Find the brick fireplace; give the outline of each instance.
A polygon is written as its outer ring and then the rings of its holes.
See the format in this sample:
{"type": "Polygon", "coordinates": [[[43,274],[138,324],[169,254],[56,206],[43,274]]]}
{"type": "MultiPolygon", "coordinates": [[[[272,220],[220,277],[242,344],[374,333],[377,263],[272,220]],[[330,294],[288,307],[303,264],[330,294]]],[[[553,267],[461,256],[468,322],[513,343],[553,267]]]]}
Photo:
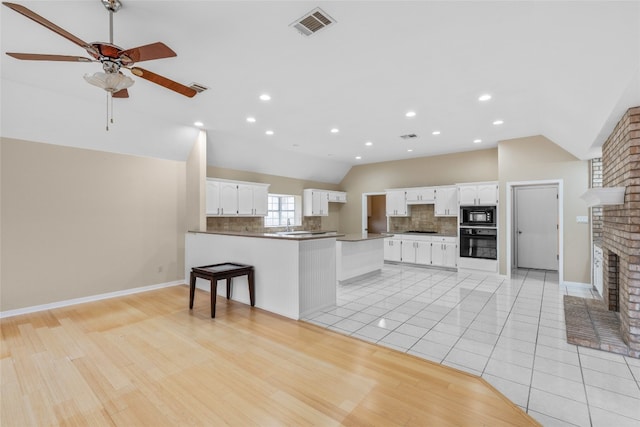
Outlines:
{"type": "Polygon", "coordinates": [[[602,207],[602,234],[601,243],[604,254],[603,298],[609,310],[619,311],[621,337],[629,347],[630,356],[640,357],[640,107],[635,107],[628,110],[616,126],[613,132],[602,147],[602,187],[626,187],[623,205],[606,206],[602,207]]]}

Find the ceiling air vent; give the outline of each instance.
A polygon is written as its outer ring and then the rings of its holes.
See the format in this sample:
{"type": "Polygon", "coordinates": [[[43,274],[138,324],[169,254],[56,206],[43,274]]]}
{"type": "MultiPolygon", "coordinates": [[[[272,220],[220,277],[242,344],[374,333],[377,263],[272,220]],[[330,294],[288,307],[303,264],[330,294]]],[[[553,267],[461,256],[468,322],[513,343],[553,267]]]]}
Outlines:
{"type": "Polygon", "coordinates": [[[208,87],[205,86],[194,82],[189,85],[189,87],[196,91],[198,93],[204,92],[204,91],[208,90],[208,87]]]}
{"type": "Polygon", "coordinates": [[[290,25],[299,31],[302,35],[309,36],[322,29],[337,22],[325,12],[319,8],[316,8],[291,24],[290,25]]]}
{"type": "Polygon", "coordinates": [[[410,139],[417,138],[417,135],[415,134],[405,134],[400,136],[401,138],[407,140],[405,139],[410,139]]]}

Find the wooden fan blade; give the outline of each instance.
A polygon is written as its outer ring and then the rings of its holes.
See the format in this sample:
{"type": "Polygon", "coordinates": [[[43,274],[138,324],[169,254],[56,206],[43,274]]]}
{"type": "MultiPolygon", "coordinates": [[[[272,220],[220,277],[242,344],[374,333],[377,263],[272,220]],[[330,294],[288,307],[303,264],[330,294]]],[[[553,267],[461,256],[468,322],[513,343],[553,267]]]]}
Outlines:
{"type": "Polygon", "coordinates": [[[122,90],[112,93],[112,97],[115,98],[129,98],[128,90],[126,89],[122,89],[122,90]]]}
{"type": "Polygon", "coordinates": [[[51,61],[78,62],[93,62],[91,59],[83,57],[77,56],[62,55],[46,54],[41,54],[19,53],[7,52],[6,54],[14,58],[21,60],[51,61]]]}
{"type": "MultiPolygon", "coordinates": [[[[176,53],[162,42],[154,43],[129,49],[119,52],[119,56],[122,60],[123,55],[132,60],[131,63],[146,61],[151,60],[177,56],[176,53]]],[[[124,64],[129,64],[126,60],[124,64]]]]}
{"type": "Polygon", "coordinates": [[[137,76],[157,84],[167,88],[190,98],[196,95],[197,92],[191,88],[149,71],[138,67],[134,67],[130,69],[132,73],[137,76]]]}
{"type": "Polygon", "coordinates": [[[7,2],[3,2],[4,5],[32,20],[40,24],[76,44],[86,49],[90,45],[72,34],[25,7],[14,3],[7,2]]]}

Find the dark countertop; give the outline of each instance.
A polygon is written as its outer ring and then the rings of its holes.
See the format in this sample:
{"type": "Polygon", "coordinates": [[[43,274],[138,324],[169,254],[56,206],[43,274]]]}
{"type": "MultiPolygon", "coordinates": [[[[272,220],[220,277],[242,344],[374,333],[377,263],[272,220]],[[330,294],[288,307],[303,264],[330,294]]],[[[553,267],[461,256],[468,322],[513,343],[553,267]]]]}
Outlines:
{"type": "Polygon", "coordinates": [[[405,232],[395,232],[392,234],[399,235],[417,236],[436,237],[457,237],[457,234],[439,233],[427,233],[405,232]]]}
{"type": "Polygon", "coordinates": [[[346,242],[354,242],[371,240],[382,239],[389,237],[393,237],[392,233],[385,234],[367,233],[349,233],[351,234],[346,234],[341,237],[337,238],[337,241],[346,242]]]}
{"type": "Polygon", "coordinates": [[[274,233],[239,232],[227,231],[206,231],[188,230],[189,233],[211,234],[220,235],[225,235],[243,237],[264,238],[284,240],[294,240],[298,241],[305,240],[311,240],[342,237],[344,234],[333,232],[326,232],[322,234],[301,234],[285,235],[274,233]]]}

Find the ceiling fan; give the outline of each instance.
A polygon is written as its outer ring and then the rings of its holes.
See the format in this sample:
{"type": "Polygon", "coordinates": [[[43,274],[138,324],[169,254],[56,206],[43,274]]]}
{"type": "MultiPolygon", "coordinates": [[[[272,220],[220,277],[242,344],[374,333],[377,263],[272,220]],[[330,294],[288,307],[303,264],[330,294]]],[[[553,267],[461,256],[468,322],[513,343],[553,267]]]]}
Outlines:
{"type": "Polygon", "coordinates": [[[86,81],[107,91],[109,96],[117,98],[129,98],[128,89],[134,83],[133,79],[123,74],[121,69],[127,69],[134,75],[191,98],[198,92],[191,87],[186,86],[162,76],[133,65],[138,62],[178,56],[175,52],[163,43],[159,42],[127,49],[123,49],[113,44],[113,14],[122,7],[120,0],[100,0],[109,13],[109,24],[110,38],[109,42],[96,42],[88,43],[84,41],[22,5],[3,1],[4,5],[49,29],[86,50],[91,58],[79,56],[6,52],[8,56],[21,60],[81,62],[98,62],[102,64],[103,71],[84,76],[86,81]]]}

